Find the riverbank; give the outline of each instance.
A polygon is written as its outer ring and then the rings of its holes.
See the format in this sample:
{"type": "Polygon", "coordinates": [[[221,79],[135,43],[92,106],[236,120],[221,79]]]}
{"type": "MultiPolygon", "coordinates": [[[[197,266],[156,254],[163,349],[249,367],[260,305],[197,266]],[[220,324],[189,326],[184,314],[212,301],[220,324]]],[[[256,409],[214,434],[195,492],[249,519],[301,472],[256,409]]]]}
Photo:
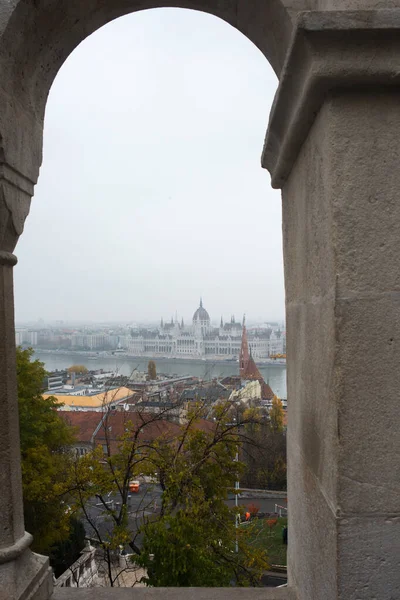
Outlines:
{"type": "MultiPolygon", "coordinates": [[[[130,356],[93,354],[93,352],[45,351],[36,349],[34,356],[44,363],[46,370],[51,372],[64,370],[75,364],[81,364],[90,370],[99,370],[129,376],[135,371],[147,372],[149,357],[134,357],[130,356]]],[[[178,358],[174,359],[163,357],[153,357],[158,373],[163,373],[170,376],[193,376],[203,380],[239,375],[239,363],[235,361],[221,361],[178,358]]],[[[283,398],[287,398],[286,385],[286,370],[285,365],[269,364],[262,364],[257,361],[259,369],[265,380],[271,387],[274,393],[283,398]]]]}
{"type": "MultiPolygon", "coordinates": [[[[83,356],[93,360],[109,358],[111,359],[134,360],[153,360],[160,362],[178,361],[184,363],[202,364],[207,363],[215,363],[222,364],[237,365],[239,361],[235,359],[226,359],[217,356],[208,358],[175,356],[141,355],[135,355],[122,352],[116,352],[116,353],[105,351],[67,350],[63,350],[43,349],[39,348],[34,351],[39,354],[47,354],[57,356],[69,355],[83,356]]],[[[259,358],[255,361],[260,364],[286,368],[286,360],[282,359],[273,359],[259,358]]]]}

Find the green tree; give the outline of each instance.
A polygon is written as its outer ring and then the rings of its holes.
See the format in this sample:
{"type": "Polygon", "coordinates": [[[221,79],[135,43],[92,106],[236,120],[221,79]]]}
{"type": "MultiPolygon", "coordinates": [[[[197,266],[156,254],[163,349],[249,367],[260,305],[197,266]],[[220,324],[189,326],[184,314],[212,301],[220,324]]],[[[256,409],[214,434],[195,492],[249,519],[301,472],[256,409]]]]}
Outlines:
{"type": "Polygon", "coordinates": [[[245,427],[246,437],[242,446],[241,458],[246,466],[240,482],[243,487],[256,488],[266,488],[280,490],[286,490],[286,433],[283,427],[283,412],[276,411],[281,418],[282,427],[276,427],[273,414],[273,420],[265,409],[256,408],[245,410],[243,414],[248,416],[251,410],[260,417],[245,427]]]}
{"type": "MultiPolygon", "coordinates": [[[[112,441],[107,440],[107,453],[100,447],[76,461],[71,479],[65,483],[74,500],[74,510],[78,513],[83,512],[104,552],[105,559],[110,565],[112,555],[119,547],[128,545],[136,555],[135,562],[147,569],[146,583],[152,586],[225,586],[234,581],[239,585],[256,585],[267,566],[267,558],[264,552],[256,549],[250,544],[250,533],[247,528],[235,528],[235,511],[226,505],[227,496],[244,467],[242,463],[235,460],[241,441],[237,425],[230,422],[230,406],[226,402],[215,410],[215,422],[205,422],[200,420],[209,408],[199,403],[189,411],[187,423],[179,427],[173,441],[169,435],[160,435],[150,443],[146,431],[146,427],[155,428],[158,422],[166,417],[167,410],[161,414],[143,417],[138,426],[128,422],[124,426],[125,432],[119,440],[117,452],[112,441]],[[158,512],[151,512],[150,501],[142,498],[141,512],[134,527],[128,517],[129,480],[136,479],[140,473],[158,479],[162,490],[161,505],[158,512]],[[94,495],[104,508],[101,523],[107,522],[113,525],[106,534],[93,518],[87,508],[94,495]],[[110,491],[118,495],[118,506],[112,506],[108,501],[110,491]],[[234,552],[237,539],[238,553],[234,552]]],[[[109,433],[108,412],[104,415],[104,431],[109,433]]],[[[115,579],[110,569],[110,585],[114,585],[115,579]]]]}
{"type": "Polygon", "coordinates": [[[80,556],[82,551],[85,546],[85,529],[82,521],[75,518],[71,518],[70,523],[70,533],[68,538],[57,543],[52,547],[50,555],[50,563],[54,570],[55,577],[57,578],[69,568],[80,556]]]}
{"type": "Polygon", "coordinates": [[[274,431],[282,431],[284,427],[284,413],[282,403],[280,399],[275,395],[272,401],[272,406],[270,412],[270,416],[271,426],[274,431]]]}
{"type": "Polygon", "coordinates": [[[157,376],[156,370],[156,366],[155,362],[151,360],[151,361],[148,362],[148,379],[151,380],[156,380],[157,376]]]}
{"type": "Polygon", "coordinates": [[[78,365],[73,365],[68,368],[68,372],[71,373],[75,372],[75,373],[79,375],[83,375],[88,373],[88,369],[83,365],[80,365],[76,364],[78,365]]]}
{"type": "Polygon", "coordinates": [[[20,429],[21,459],[25,524],[27,529],[34,537],[32,549],[38,552],[49,554],[52,544],[68,537],[69,529],[69,518],[66,513],[63,499],[58,493],[57,484],[66,478],[70,462],[70,454],[64,450],[74,442],[73,432],[59,416],[56,409],[60,406],[54,397],[44,399],[41,392],[42,382],[46,375],[43,363],[32,359],[33,350],[17,348],[17,374],[20,429]]]}
{"type": "Polygon", "coordinates": [[[234,581],[238,585],[257,585],[262,572],[268,567],[266,553],[255,551],[250,544],[250,532],[246,529],[235,529],[235,509],[229,509],[226,503],[227,493],[244,469],[243,464],[236,461],[236,455],[241,442],[237,426],[231,424],[229,416],[229,405],[223,404],[216,409],[215,427],[210,430],[199,427],[198,418],[202,408],[200,403],[189,415],[189,423],[183,427],[175,445],[161,445],[154,449],[153,461],[157,466],[163,489],[163,504],[160,518],[147,524],[143,531],[144,538],[143,549],[136,561],[147,569],[147,583],[152,586],[227,586],[234,581]],[[238,553],[233,552],[237,541],[238,553]]]}

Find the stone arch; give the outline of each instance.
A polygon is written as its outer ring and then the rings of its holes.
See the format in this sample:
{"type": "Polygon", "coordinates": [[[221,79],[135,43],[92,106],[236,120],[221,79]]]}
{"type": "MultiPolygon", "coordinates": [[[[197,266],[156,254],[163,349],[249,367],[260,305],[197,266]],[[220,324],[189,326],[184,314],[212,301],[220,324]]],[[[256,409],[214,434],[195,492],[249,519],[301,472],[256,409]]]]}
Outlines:
{"type": "MultiPolygon", "coordinates": [[[[62,63],[79,43],[96,30],[112,20],[126,14],[146,9],[165,7],[187,8],[209,13],[224,20],[247,36],[264,54],[278,75],[281,71],[292,28],[290,15],[285,6],[289,0],[254,0],[250,2],[242,0],[121,0],[105,2],[101,0],[84,0],[80,2],[72,2],[65,0],[38,2],[29,3],[23,0],[19,0],[3,29],[2,39],[9,55],[11,49],[12,61],[9,65],[15,76],[24,76],[25,81],[32,79],[32,85],[45,84],[49,87],[62,63]]],[[[40,96],[41,91],[37,89],[31,93],[40,96]]]]}
{"type": "Polygon", "coordinates": [[[1,1],[0,24],[0,55],[4,98],[7,110],[0,115],[0,133],[3,137],[6,161],[19,171],[23,168],[23,172],[32,182],[36,182],[41,161],[42,132],[44,113],[48,92],[59,69],[71,52],[90,34],[112,20],[126,14],[141,10],[160,7],[174,7],[192,9],[210,13],[226,21],[247,36],[263,53],[277,74],[281,72],[292,29],[291,16],[285,6],[291,0],[255,0],[251,2],[244,0],[107,0],[84,0],[73,2],[69,0],[46,0],[34,1],[20,0],[12,5],[1,1]],[[14,122],[25,123],[24,129],[30,148],[25,147],[27,140],[15,135],[14,122]]]}
{"type": "MultiPolygon", "coordinates": [[[[40,166],[44,110],[47,94],[59,67],[81,40],[112,19],[140,9],[170,6],[202,10],[220,17],[244,33],[263,52],[280,78],[264,152],[264,164],[271,171],[273,186],[282,188],[288,345],[289,449],[289,590],[265,591],[265,597],[305,600],[342,600],[371,597],[390,600],[400,587],[398,560],[400,518],[398,449],[400,432],[398,404],[400,345],[399,257],[400,251],[399,164],[400,0],[111,0],[0,0],[0,415],[0,504],[2,520],[0,531],[0,586],[11,600],[50,598],[53,589],[46,558],[30,554],[31,536],[24,531],[19,452],[13,301],[13,268],[17,259],[12,253],[23,227],[40,166]]],[[[255,599],[251,591],[242,598],[255,599]]]]}

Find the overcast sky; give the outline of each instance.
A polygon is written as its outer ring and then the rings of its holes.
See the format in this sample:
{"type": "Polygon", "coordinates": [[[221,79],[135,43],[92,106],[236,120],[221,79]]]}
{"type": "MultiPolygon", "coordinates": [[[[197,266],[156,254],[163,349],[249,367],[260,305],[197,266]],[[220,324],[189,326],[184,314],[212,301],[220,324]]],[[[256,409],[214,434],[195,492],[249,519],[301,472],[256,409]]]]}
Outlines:
{"type": "Polygon", "coordinates": [[[110,23],[84,41],[67,60],[53,84],[48,101],[45,125],[43,166],[24,233],[16,249],[19,262],[15,270],[16,321],[36,320],[145,321],[178,314],[189,320],[201,297],[213,320],[246,312],[250,320],[284,318],[284,300],[280,194],[270,188],[270,176],[259,164],[270,107],[277,82],[268,62],[255,46],[239,32],[214,16],[175,8],[138,12],[110,23]]]}

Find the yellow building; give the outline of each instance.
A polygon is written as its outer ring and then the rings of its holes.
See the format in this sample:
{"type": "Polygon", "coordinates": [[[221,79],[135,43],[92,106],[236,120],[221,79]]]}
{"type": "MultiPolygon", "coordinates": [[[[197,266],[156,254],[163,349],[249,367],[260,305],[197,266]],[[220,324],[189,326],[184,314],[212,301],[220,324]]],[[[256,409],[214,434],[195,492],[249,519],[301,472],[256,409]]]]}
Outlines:
{"type": "Polygon", "coordinates": [[[62,393],[63,394],[53,394],[47,393],[42,395],[44,398],[52,396],[61,404],[63,404],[63,410],[83,410],[100,411],[105,407],[120,405],[129,400],[136,394],[133,391],[125,387],[120,387],[118,388],[112,389],[96,394],[80,394],[70,395],[62,393]]]}

